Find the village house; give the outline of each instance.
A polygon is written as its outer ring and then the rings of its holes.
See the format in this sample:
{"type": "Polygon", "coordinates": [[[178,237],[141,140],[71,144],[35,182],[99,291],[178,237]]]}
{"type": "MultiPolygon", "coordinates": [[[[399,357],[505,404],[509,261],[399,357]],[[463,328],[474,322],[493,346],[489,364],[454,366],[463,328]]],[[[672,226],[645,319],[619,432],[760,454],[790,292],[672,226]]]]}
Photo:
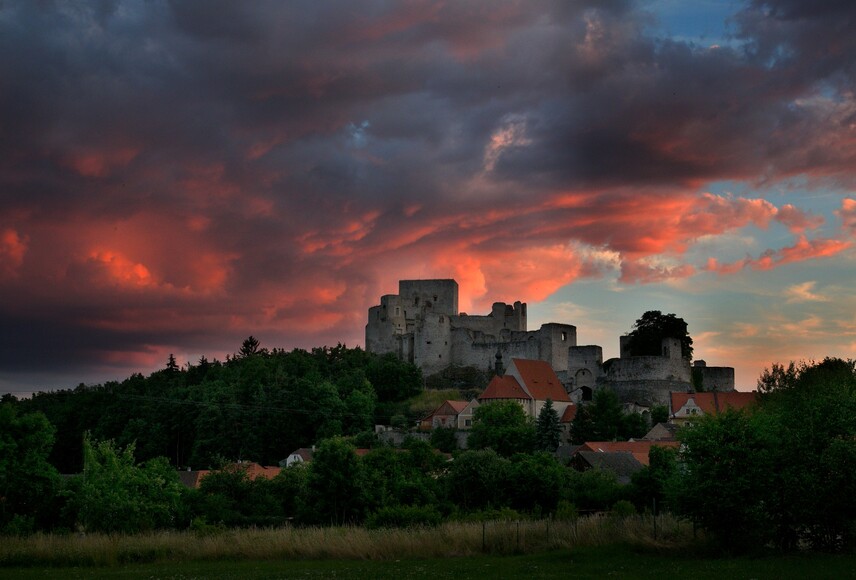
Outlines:
{"type": "Polygon", "coordinates": [[[461,425],[460,417],[474,402],[477,407],[478,403],[475,399],[469,403],[465,401],[446,400],[436,409],[432,413],[421,420],[418,427],[422,430],[430,430],[438,428],[452,428],[456,429],[469,428],[473,412],[471,407],[467,415],[469,416],[468,423],[464,428],[461,425]]]}
{"type": "Polygon", "coordinates": [[[536,418],[548,400],[552,401],[552,405],[560,418],[575,415],[574,411],[566,414],[567,409],[575,406],[555,372],[548,362],[541,360],[533,360],[513,358],[504,375],[496,375],[478,398],[480,404],[502,400],[511,400],[520,404],[529,417],[536,418]]]}
{"type": "Polygon", "coordinates": [[[642,466],[648,466],[650,462],[649,457],[650,449],[654,446],[669,448],[679,448],[680,443],[676,441],[641,441],[591,442],[585,442],[577,449],[576,454],[581,452],[612,453],[620,452],[631,454],[642,466]]]}
{"type": "Polygon", "coordinates": [[[272,479],[278,475],[281,471],[281,467],[265,466],[252,462],[238,462],[227,465],[220,470],[196,470],[178,471],[180,480],[186,487],[193,488],[198,488],[205,477],[218,471],[232,471],[243,470],[251,481],[261,477],[267,479],[272,479]]]}
{"type": "Polygon", "coordinates": [[[759,394],[755,391],[749,392],[715,392],[694,393],[676,392],[670,393],[670,411],[671,421],[678,425],[682,424],[691,419],[703,415],[716,414],[728,408],[737,410],[747,408],[757,403],[759,394]]]}

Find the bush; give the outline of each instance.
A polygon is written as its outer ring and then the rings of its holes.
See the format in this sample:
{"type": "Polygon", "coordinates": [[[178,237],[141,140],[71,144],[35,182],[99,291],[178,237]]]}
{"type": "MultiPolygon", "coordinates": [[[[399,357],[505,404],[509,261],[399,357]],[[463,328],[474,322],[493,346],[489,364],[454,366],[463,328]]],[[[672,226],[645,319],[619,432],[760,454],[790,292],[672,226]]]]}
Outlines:
{"type": "Polygon", "coordinates": [[[624,519],[631,516],[636,515],[637,512],[635,507],[629,500],[620,500],[612,506],[611,514],[615,517],[620,519],[624,519]]]}
{"type": "Polygon", "coordinates": [[[366,521],[366,526],[371,529],[391,527],[402,528],[407,528],[423,526],[435,526],[439,524],[443,518],[434,506],[392,506],[382,508],[368,517],[366,521]]]}
{"type": "Polygon", "coordinates": [[[579,513],[575,504],[566,500],[560,500],[555,513],[555,519],[559,521],[568,521],[572,522],[577,520],[579,517],[579,513]]]}

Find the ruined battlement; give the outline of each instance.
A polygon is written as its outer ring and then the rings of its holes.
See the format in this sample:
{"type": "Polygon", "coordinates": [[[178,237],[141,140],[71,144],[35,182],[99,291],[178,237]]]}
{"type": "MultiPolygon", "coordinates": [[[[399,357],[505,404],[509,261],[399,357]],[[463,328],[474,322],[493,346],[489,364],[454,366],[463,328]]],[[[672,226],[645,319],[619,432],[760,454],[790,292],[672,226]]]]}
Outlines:
{"type": "Polygon", "coordinates": [[[366,351],[378,353],[395,353],[399,358],[417,364],[427,376],[453,366],[470,366],[485,371],[493,370],[497,355],[507,361],[517,358],[547,361],[561,378],[567,390],[575,400],[587,400],[597,388],[612,388],[626,403],[655,404],[667,399],[669,390],[691,391],[694,380],[720,391],[734,390],[734,372],[732,367],[707,367],[703,361],[691,369],[688,361],[682,358],[680,339],[668,338],[663,341],[661,356],[633,357],[629,355],[626,335],[620,338],[620,358],[603,362],[602,347],[595,345],[577,346],[577,328],[571,324],[548,323],[533,331],[527,330],[527,305],[519,301],[513,303],[495,302],[487,315],[470,315],[458,312],[458,283],[452,279],[435,280],[403,280],[399,282],[399,293],[381,296],[379,305],[369,308],[366,329],[366,351]]]}

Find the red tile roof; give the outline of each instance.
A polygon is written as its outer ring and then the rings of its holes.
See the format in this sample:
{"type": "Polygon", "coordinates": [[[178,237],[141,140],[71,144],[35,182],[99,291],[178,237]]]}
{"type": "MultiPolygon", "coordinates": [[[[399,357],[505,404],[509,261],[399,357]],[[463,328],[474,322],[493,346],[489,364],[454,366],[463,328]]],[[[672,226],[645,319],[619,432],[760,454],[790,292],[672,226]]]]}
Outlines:
{"type": "Polygon", "coordinates": [[[758,401],[758,395],[757,391],[747,392],[731,391],[733,392],[710,392],[694,393],[670,392],[671,402],[671,412],[674,413],[686,404],[691,397],[694,400],[696,405],[706,414],[715,414],[727,408],[742,409],[752,405],[758,401]]]}
{"type": "MultiPolygon", "coordinates": [[[[260,477],[267,479],[272,479],[281,472],[281,467],[268,467],[255,463],[250,462],[248,463],[235,463],[227,465],[222,469],[225,471],[240,469],[246,471],[249,479],[254,480],[260,477]]],[[[211,470],[197,470],[199,471],[180,472],[180,477],[183,483],[189,487],[194,487],[198,488],[204,478],[215,471],[211,470]]]]}
{"type": "Polygon", "coordinates": [[[508,375],[502,376],[495,376],[484,391],[478,398],[479,400],[494,399],[531,399],[530,395],[523,389],[515,378],[508,375]]]}
{"type": "Polygon", "coordinates": [[[676,441],[628,441],[626,442],[585,442],[579,449],[583,451],[589,451],[610,453],[619,452],[629,452],[641,463],[646,466],[649,465],[649,456],[650,448],[654,446],[678,448],[681,444],[676,441]]]}
{"type": "Polygon", "coordinates": [[[548,361],[521,359],[514,358],[512,362],[523,381],[524,386],[535,400],[549,400],[567,402],[571,399],[548,361]]]}
{"type": "Polygon", "coordinates": [[[572,403],[566,407],[564,411],[560,420],[561,423],[569,423],[573,421],[576,415],[577,411],[577,406],[572,403]]]}

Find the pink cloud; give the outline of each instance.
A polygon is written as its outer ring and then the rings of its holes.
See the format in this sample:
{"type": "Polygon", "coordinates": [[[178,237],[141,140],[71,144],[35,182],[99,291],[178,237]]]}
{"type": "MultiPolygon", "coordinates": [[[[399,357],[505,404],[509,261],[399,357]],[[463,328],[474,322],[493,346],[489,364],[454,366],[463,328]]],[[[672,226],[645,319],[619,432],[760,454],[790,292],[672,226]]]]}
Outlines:
{"type": "Polygon", "coordinates": [[[849,198],[842,199],[842,204],[840,209],[835,212],[841,221],[843,228],[853,236],[856,236],[856,200],[849,198]]]}
{"type": "Polygon", "coordinates": [[[821,226],[824,222],[823,216],[814,216],[790,204],[787,204],[778,209],[775,215],[775,219],[790,229],[793,234],[801,234],[810,229],[815,229],[821,226]]]}
{"type": "Polygon", "coordinates": [[[832,239],[819,239],[808,240],[805,236],[799,235],[794,245],[776,250],[768,249],[757,258],[748,257],[742,260],[726,264],[720,264],[715,258],[710,258],[706,266],[706,270],[716,272],[720,274],[729,274],[734,273],[744,268],[750,268],[756,270],[769,270],[787,264],[818,258],[827,258],[835,255],[852,246],[851,242],[832,239]]]}

